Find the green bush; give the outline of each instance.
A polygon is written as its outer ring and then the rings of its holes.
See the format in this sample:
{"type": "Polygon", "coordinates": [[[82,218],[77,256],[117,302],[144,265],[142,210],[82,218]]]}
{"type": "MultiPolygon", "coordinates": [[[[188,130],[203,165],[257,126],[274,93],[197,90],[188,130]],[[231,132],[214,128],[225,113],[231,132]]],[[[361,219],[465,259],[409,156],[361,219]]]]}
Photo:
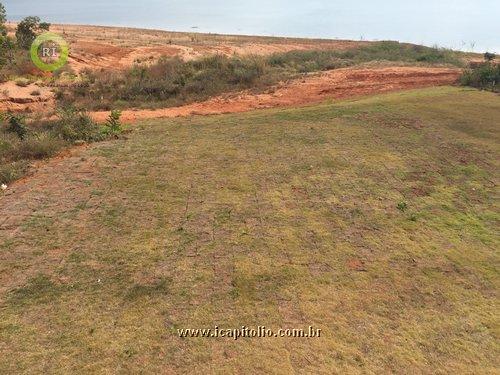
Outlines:
{"type": "Polygon", "coordinates": [[[487,62],[471,68],[465,70],[461,77],[461,84],[464,86],[468,86],[475,87],[480,89],[489,90],[495,92],[500,92],[500,65],[492,63],[487,62]]]}
{"type": "Polygon", "coordinates": [[[1,2],[0,5],[0,34],[3,35],[7,35],[7,30],[5,24],[7,20],[7,17],[6,10],[3,4],[1,2]]]}
{"type": "MultiPolygon", "coordinates": [[[[14,133],[7,130],[10,124],[0,129],[0,183],[9,183],[23,176],[28,169],[30,160],[46,158],[53,155],[65,146],[65,142],[56,138],[51,134],[45,132],[27,131],[22,139],[14,133]]],[[[10,122],[16,116],[11,116],[6,122],[10,122]]]]}
{"type": "Polygon", "coordinates": [[[406,202],[402,201],[398,203],[397,206],[396,206],[399,211],[404,212],[407,210],[408,206],[408,204],[406,202]]]}
{"type": "Polygon", "coordinates": [[[57,110],[58,119],[47,123],[43,124],[43,128],[49,131],[57,137],[69,142],[83,141],[88,142],[101,141],[104,137],[102,127],[97,124],[90,118],[86,112],[78,110],[73,107],[66,107],[57,110]]]}
{"type": "MultiPolygon", "coordinates": [[[[0,79],[7,80],[14,76],[21,76],[32,75],[35,71],[34,70],[34,66],[27,51],[17,49],[13,47],[10,47],[4,51],[6,55],[5,63],[2,66],[0,63],[0,79]]],[[[9,38],[9,43],[14,43],[10,40],[9,38]]],[[[0,52],[0,57],[1,59],[2,52],[0,52]]]]}
{"type": "Polygon", "coordinates": [[[113,138],[123,131],[120,121],[120,114],[117,110],[112,112],[107,123],[102,126],[96,123],[84,112],[78,111],[72,108],[66,108],[58,111],[58,119],[41,122],[29,122],[28,126],[24,117],[9,115],[0,116],[6,124],[0,128],[0,183],[8,183],[22,176],[26,171],[29,165],[29,161],[51,157],[64,148],[77,141],[93,142],[113,138]]]}
{"type": "Polygon", "coordinates": [[[7,131],[15,134],[22,140],[25,138],[28,132],[28,129],[25,122],[25,118],[23,116],[17,115],[11,115],[8,119],[8,124],[7,131]]]}
{"type": "Polygon", "coordinates": [[[26,173],[28,169],[28,165],[26,161],[18,161],[12,162],[0,163],[0,183],[4,183],[7,184],[20,178],[26,173]]]}
{"type": "Polygon", "coordinates": [[[107,120],[102,132],[108,137],[115,137],[122,133],[123,129],[122,130],[122,125],[120,120],[121,116],[121,112],[118,110],[112,110],[107,120]]]}
{"type": "Polygon", "coordinates": [[[5,24],[7,19],[6,10],[2,3],[0,3],[0,68],[7,62],[8,56],[8,51],[12,46],[7,34],[7,29],[5,24]]]}

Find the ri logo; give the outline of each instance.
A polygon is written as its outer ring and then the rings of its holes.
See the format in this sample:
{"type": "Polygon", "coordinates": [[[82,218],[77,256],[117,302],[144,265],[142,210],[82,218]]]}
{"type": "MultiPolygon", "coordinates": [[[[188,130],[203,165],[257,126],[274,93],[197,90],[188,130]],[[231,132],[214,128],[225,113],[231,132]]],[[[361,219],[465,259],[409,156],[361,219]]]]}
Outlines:
{"type": "Polygon", "coordinates": [[[58,34],[48,32],[40,35],[35,39],[31,46],[30,51],[31,58],[36,67],[44,71],[53,72],[63,67],[67,62],[69,55],[69,47],[66,41],[58,34]]]}
{"type": "Polygon", "coordinates": [[[57,48],[58,47],[42,47],[42,57],[47,57],[56,58],[58,57],[57,48]]]}

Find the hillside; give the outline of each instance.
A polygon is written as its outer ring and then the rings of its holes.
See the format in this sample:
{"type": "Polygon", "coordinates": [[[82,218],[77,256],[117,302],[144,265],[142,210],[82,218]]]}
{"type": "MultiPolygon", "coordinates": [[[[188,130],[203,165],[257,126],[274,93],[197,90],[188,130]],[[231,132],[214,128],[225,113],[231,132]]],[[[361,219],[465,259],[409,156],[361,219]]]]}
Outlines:
{"type": "MultiPolygon", "coordinates": [[[[114,70],[127,68],[138,62],[158,59],[162,56],[177,57],[188,60],[214,54],[233,55],[264,55],[295,50],[328,49],[342,50],[371,44],[369,42],[341,40],[291,38],[206,34],[117,27],[78,25],[63,25],[55,24],[51,26],[51,31],[60,34],[67,40],[71,47],[71,52],[69,64],[76,72],[86,68],[95,69],[101,68],[114,70]]],[[[15,22],[7,24],[12,36],[16,26],[15,22]]]]}
{"type": "Polygon", "coordinates": [[[300,108],[259,110],[244,114],[149,120],[138,123],[126,138],[73,149],[68,156],[43,163],[33,175],[13,184],[0,198],[0,373],[231,373],[494,373],[499,366],[498,327],[498,195],[499,169],[498,96],[492,93],[448,86],[402,92],[300,108]],[[265,326],[272,329],[314,327],[323,331],[320,338],[179,338],[178,329],[217,327],[226,328],[265,326]]]}

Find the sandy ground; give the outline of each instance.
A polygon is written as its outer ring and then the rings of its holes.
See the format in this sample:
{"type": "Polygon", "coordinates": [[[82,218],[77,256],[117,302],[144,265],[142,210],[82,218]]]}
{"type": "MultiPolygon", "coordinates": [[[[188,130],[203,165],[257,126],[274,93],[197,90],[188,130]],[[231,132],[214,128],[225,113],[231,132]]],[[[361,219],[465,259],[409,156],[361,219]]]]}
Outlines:
{"type": "Polygon", "coordinates": [[[359,45],[363,42],[332,40],[315,40],[288,38],[252,37],[189,33],[177,33],[152,30],[106,27],[53,25],[50,30],[64,35],[70,44],[70,66],[77,71],[87,68],[99,67],[103,68],[124,69],[138,62],[154,61],[162,56],[179,57],[185,60],[191,60],[206,55],[216,54],[231,55],[266,55],[278,52],[285,52],[293,50],[320,49],[348,49],[359,45]]]}
{"type": "MultiPolygon", "coordinates": [[[[217,97],[207,101],[179,107],[154,110],[127,110],[122,112],[122,121],[129,123],[143,119],[177,117],[181,116],[235,113],[265,108],[302,106],[316,103],[330,99],[339,99],[400,90],[415,88],[453,84],[458,78],[461,70],[449,68],[394,67],[387,68],[342,69],[306,76],[301,79],[282,84],[262,94],[241,93],[217,97]]],[[[92,112],[92,117],[99,121],[105,120],[110,112],[92,112]]]]}
{"type": "Polygon", "coordinates": [[[31,83],[24,87],[18,85],[14,82],[10,81],[11,82],[0,83],[0,110],[5,111],[15,111],[28,110],[34,112],[39,112],[54,107],[54,96],[50,88],[31,83]]]}
{"type": "MultiPolygon", "coordinates": [[[[163,56],[178,57],[188,61],[209,54],[240,55],[266,55],[278,52],[285,52],[293,50],[324,49],[346,49],[369,43],[359,41],[289,38],[224,35],[210,34],[172,32],[142,29],[111,27],[72,25],[59,25],[55,24],[51,26],[51,31],[63,35],[70,45],[69,66],[77,72],[87,68],[124,69],[138,62],[154,61],[163,56]]],[[[12,34],[15,27],[15,23],[8,23],[9,29],[12,34]]]]}

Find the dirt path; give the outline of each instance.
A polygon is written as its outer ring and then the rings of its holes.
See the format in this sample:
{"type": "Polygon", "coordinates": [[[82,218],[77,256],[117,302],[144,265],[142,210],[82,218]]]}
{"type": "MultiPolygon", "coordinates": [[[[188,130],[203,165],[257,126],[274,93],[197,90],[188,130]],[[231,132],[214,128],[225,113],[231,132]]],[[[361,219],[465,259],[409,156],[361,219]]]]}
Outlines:
{"type": "MultiPolygon", "coordinates": [[[[245,112],[256,109],[298,106],[317,103],[329,99],[339,99],[395,91],[399,90],[452,84],[456,82],[460,74],[460,70],[455,68],[399,67],[386,67],[388,68],[341,69],[308,76],[298,80],[282,84],[263,94],[239,93],[217,97],[204,102],[190,104],[185,106],[153,110],[125,110],[122,114],[122,120],[127,123],[143,119],[180,117],[194,115],[204,115],[245,112]]],[[[98,121],[104,121],[110,112],[92,112],[92,117],[98,121]]]]}

